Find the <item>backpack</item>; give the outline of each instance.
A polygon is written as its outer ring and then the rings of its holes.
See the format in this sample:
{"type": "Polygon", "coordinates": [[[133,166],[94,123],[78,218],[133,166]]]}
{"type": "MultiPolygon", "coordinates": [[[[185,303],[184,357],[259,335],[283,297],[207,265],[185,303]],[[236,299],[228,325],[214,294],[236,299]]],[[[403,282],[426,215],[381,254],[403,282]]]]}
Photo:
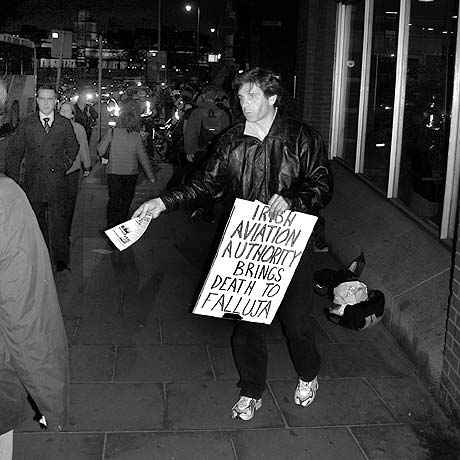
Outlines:
{"type": "Polygon", "coordinates": [[[378,323],[382,319],[384,312],[385,298],[383,293],[378,290],[368,290],[366,285],[358,280],[365,263],[364,256],[362,253],[358,258],[354,259],[348,267],[337,270],[327,269],[322,269],[315,272],[313,278],[313,288],[318,295],[330,297],[331,305],[325,309],[325,313],[328,320],[345,328],[356,330],[363,330],[378,323]]]}
{"type": "Polygon", "coordinates": [[[205,112],[205,116],[202,118],[200,130],[199,141],[200,148],[206,149],[212,142],[215,136],[219,134],[223,130],[227,127],[228,123],[227,118],[225,111],[215,106],[210,108],[205,112]]]}

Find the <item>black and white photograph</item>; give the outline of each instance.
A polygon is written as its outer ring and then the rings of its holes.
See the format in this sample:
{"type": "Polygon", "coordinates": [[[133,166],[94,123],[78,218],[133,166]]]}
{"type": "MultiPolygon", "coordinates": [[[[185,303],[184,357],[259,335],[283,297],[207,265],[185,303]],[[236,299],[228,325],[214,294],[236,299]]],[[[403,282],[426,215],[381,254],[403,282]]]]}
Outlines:
{"type": "Polygon", "coordinates": [[[26,0],[2,3],[0,19],[0,460],[458,460],[460,456],[460,61],[459,0],[56,0],[26,0]]]}

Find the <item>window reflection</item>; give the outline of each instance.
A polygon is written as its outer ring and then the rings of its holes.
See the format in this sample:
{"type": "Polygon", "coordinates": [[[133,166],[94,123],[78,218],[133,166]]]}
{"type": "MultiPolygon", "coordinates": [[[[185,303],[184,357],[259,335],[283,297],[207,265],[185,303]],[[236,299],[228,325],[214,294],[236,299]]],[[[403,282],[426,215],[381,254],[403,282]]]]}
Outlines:
{"type": "Polygon", "coordinates": [[[454,71],[458,0],[447,0],[430,4],[412,0],[409,41],[409,51],[404,120],[401,165],[398,197],[413,211],[421,217],[440,226],[445,184],[452,94],[454,71]]]}
{"type": "Polygon", "coordinates": [[[351,15],[351,26],[350,41],[348,50],[348,54],[345,65],[346,72],[345,115],[343,123],[343,142],[342,149],[338,149],[342,154],[342,159],[354,169],[355,163],[359,106],[360,93],[363,35],[364,27],[364,15],[365,1],[361,0],[360,2],[352,6],[351,15]]]}
{"type": "Polygon", "coordinates": [[[388,180],[392,130],[393,108],[394,101],[399,12],[399,0],[377,0],[374,5],[370,80],[365,152],[364,169],[364,175],[368,177],[375,186],[386,193],[388,180]]]}

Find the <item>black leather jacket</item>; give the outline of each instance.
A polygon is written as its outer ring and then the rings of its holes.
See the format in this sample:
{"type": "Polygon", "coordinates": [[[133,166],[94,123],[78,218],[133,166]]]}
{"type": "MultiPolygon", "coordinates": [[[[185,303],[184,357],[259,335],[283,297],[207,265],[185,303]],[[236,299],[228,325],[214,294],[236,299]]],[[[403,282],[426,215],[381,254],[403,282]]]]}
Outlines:
{"type": "Polygon", "coordinates": [[[263,141],[244,134],[245,123],[241,122],[234,125],[221,136],[213,153],[202,169],[185,185],[176,190],[168,191],[160,196],[167,210],[173,210],[181,205],[208,198],[214,198],[225,192],[231,199],[238,198],[249,200],[260,200],[266,204],[275,193],[282,196],[289,202],[291,210],[315,214],[331,200],[333,186],[331,174],[327,166],[322,138],[315,130],[297,121],[282,118],[278,112],[269,132],[263,141]]]}

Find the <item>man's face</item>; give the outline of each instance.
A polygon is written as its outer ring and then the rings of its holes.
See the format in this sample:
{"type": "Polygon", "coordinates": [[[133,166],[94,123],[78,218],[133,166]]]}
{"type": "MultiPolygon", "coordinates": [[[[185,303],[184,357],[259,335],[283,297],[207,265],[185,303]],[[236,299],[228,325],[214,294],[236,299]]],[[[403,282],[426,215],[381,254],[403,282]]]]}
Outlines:
{"type": "Polygon", "coordinates": [[[40,89],[37,96],[37,102],[40,112],[46,115],[50,115],[53,111],[55,107],[56,102],[56,98],[54,90],[50,89],[40,89]]]}
{"type": "Polygon", "coordinates": [[[272,118],[274,113],[274,106],[277,96],[275,95],[268,97],[266,97],[262,89],[257,84],[251,83],[244,83],[240,88],[238,92],[239,101],[244,115],[247,120],[251,122],[257,122],[267,118],[272,118]]]}

